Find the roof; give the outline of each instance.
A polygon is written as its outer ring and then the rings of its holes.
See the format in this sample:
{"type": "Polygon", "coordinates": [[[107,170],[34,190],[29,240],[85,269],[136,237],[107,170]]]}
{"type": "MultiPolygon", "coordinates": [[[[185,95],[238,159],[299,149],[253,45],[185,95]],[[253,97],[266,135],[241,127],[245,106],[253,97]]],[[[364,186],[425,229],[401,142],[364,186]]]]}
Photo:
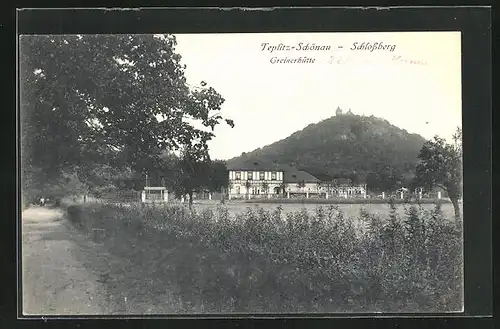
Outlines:
{"type": "Polygon", "coordinates": [[[164,187],[144,187],[144,190],[166,190],[166,188],[164,187]]]}
{"type": "Polygon", "coordinates": [[[255,171],[280,171],[284,172],[284,182],[296,182],[303,181],[309,183],[316,183],[321,181],[314,176],[305,171],[298,170],[294,167],[288,164],[281,164],[249,159],[238,159],[236,160],[232,160],[230,164],[227,165],[228,170],[255,171]]]}
{"type": "Polygon", "coordinates": [[[298,183],[299,181],[303,181],[306,183],[316,183],[320,182],[320,180],[314,176],[308,173],[308,172],[296,170],[288,170],[284,172],[284,182],[287,183],[298,183]]]}
{"type": "Polygon", "coordinates": [[[227,164],[227,170],[240,170],[247,171],[245,170],[260,171],[283,171],[282,165],[275,163],[246,159],[244,160],[239,159],[233,160],[227,164]]]}

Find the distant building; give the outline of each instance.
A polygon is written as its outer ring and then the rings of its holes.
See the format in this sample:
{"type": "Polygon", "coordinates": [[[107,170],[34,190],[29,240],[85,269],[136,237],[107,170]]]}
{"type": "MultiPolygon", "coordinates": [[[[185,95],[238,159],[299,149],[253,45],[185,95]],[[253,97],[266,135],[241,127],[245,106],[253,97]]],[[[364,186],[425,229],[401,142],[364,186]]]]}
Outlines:
{"type": "Polygon", "coordinates": [[[283,187],[284,173],[277,165],[260,165],[259,163],[245,164],[243,165],[229,168],[229,184],[228,195],[229,199],[240,198],[271,197],[279,195],[282,191],[283,187]]]}
{"type": "Polygon", "coordinates": [[[337,107],[336,112],[336,116],[347,115],[354,115],[351,109],[349,108],[347,112],[345,112],[339,107],[337,107]]]}
{"type": "Polygon", "coordinates": [[[321,181],[317,178],[309,173],[308,172],[294,169],[292,169],[284,172],[285,191],[288,198],[292,195],[296,195],[305,196],[307,199],[311,196],[319,196],[321,193],[321,181]]]}
{"type": "Polygon", "coordinates": [[[326,194],[326,198],[367,198],[367,191],[366,184],[355,184],[344,182],[331,181],[333,182],[322,182],[322,189],[326,194]]]}
{"type": "Polygon", "coordinates": [[[141,201],[144,203],[165,202],[168,202],[168,190],[164,187],[152,187],[146,186],[142,192],[141,193],[141,201]]]}
{"type": "Polygon", "coordinates": [[[254,163],[243,162],[229,167],[229,180],[228,199],[274,198],[283,197],[289,198],[294,197],[321,197],[325,198],[334,197],[350,198],[359,197],[366,198],[366,185],[358,185],[338,184],[334,182],[324,182],[309,173],[305,171],[299,170],[289,165],[254,163]]]}

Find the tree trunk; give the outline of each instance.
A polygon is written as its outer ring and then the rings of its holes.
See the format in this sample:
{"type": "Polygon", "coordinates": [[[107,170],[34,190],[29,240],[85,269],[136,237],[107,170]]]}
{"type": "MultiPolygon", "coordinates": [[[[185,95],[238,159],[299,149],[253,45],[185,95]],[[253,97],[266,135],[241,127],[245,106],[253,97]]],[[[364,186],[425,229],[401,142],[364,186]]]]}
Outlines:
{"type": "Polygon", "coordinates": [[[192,207],[193,201],[193,192],[190,192],[188,193],[189,197],[189,209],[193,208],[192,207]]]}
{"type": "Polygon", "coordinates": [[[225,202],[224,196],[225,190],[224,188],[221,188],[221,192],[220,190],[221,196],[221,204],[224,204],[225,202]]]}
{"type": "Polygon", "coordinates": [[[461,219],[460,209],[458,199],[456,196],[450,196],[450,199],[452,203],[454,208],[455,218],[456,221],[460,221],[461,219]]]}

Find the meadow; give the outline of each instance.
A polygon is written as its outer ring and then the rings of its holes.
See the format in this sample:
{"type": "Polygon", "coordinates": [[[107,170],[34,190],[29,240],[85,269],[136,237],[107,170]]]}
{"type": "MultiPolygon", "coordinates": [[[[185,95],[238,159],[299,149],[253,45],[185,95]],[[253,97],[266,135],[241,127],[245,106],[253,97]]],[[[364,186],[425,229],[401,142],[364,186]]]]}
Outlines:
{"type": "Polygon", "coordinates": [[[131,204],[126,205],[101,203],[69,206],[67,210],[69,220],[78,228],[103,243],[109,251],[127,260],[127,265],[142,269],[144,279],[143,298],[162,290],[178,296],[175,313],[240,313],[423,312],[447,312],[460,311],[462,307],[462,237],[461,224],[451,221],[442,209],[445,205],[430,206],[376,205],[362,208],[349,205],[315,205],[308,208],[301,205],[253,205],[229,202],[225,205],[201,202],[191,209],[177,205],[163,206],[131,204]],[[95,231],[100,232],[99,238],[92,235],[95,231]]]}
{"type": "MultiPolygon", "coordinates": [[[[225,205],[230,215],[234,216],[239,213],[245,212],[249,208],[253,209],[260,208],[270,211],[276,210],[278,206],[281,206],[283,214],[296,212],[305,209],[310,213],[315,213],[319,207],[328,207],[329,205],[322,204],[302,203],[263,203],[253,202],[249,203],[240,201],[226,201],[225,205]]],[[[391,209],[389,203],[361,204],[339,204],[334,205],[348,217],[357,218],[362,210],[372,214],[377,215],[383,218],[388,218],[391,209]]],[[[209,208],[213,210],[217,208],[219,201],[197,200],[193,206],[197,209],[202,211],[209,208]]],[[[452,219],[454,214],[452,203],[442,203],[441,208],[444,218],[452,219]]],[[[411,204],[395,204],[396,211],[399,215],[403,215],[410,208],[411,204]]],[[[427,203],[416,206],[428,211],[432,210],[436,204],[427,203]]]]}

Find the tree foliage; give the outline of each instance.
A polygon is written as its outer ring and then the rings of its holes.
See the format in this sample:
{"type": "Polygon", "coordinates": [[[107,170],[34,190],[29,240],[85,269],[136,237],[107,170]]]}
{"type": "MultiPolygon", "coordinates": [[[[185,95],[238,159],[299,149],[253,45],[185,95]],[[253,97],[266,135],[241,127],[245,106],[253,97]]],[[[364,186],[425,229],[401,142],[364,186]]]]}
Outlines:
{"type": "Polygon", "coordinates": [[[269,191],[270,186],[269,183],[264,181],[264,182],[261,183],[261,186],[264,193],[267,194],[269,191]]]}
{"type": "Polygon", "coordinates": [[[252,188],[252,184],[248,179],[245,183],[245,185],[247,197],[249,197],[250,191],[251,186],[252,188]]]}
{"type": "Polygon", "coordinates": [[[367,188],[372,191],[380,192],[384,192],[393,191],[399,188],[405,184],[405,182],[402,173],[398,170],[394,168],[389,165],[385,166],[382,166],[378,171],[369,173],[366,180],[367,188]]]}
{"type": "Polygon", "coordinates": [[[158,167],[161,150],[187,147],[199,151],[206,150],[208,141],[214,136],[214,128],[224,121],[231,126],[235,125],[231,120],[223,118],[220,113],[224,98],[204,82],[198,87],[191,87],[187,84],[180,55],[175,52],[176,41],[173,35],[53,35],[49,36],[20,36],[20,74],[21,142],[24,175],[41,170],[46,176],[57,177],[65,170],[73,167],[75,171],[86,170],[83,175],[89,176],[93,166],[97,163],[113,167],[127,166],[138,172],[158,167]]]}
{"type": "Polygon", "coordinates": [[[228,170],[224,161],[218,160],[212,160],[209,165],[209,171],[207,179],[206,187],[208,191],[213,192],[220,192],[223,188],[227,188],[229,185],[229,174],[228,170]]]}
{"type": "Polygon", "coordinates": [[[211,160],[207,152],[198,150],[191,148],[185,148],[179,158],[171,155],[165,159],[165,165],[162,171],[157,176],[164,178],[167,183],[167,187],[172,189],[178,198],[188,194],[190,206],[192,203],[194,193],[206,191],[213,192],[221,191],[229,186],[229,177],[227,168],[224,161],[218,160],[211,160]]]}
{"type": "Polygon", "coordinates": [[[441,188],[447,192],[450,199],[454,206],[456,219],[460,219],[460,211],[458,201],[462,195],[462,134],[461,129],[457,129],[457,132],[454,136],[454,144],[447,143],[443,138],[436,136],[431,140],[426,142],[423,146],[418,157],[420,161],[415,170],[415,180],[413,183],[414,186],[421,186],[425,188],[430,189],[437,187],[441,188]]]}
{"type": "Polygon", "coordinates": [[[201,155],[198,150],[191,148],[186,148],[182,153],[176,164],[176,169],[174,173],[174,178],[172,183],[172,187],[177,197],[181,197],[187,195],[189,196],[189,204],[191,205],[193,201],[193,194],[198,191],[204,190],[207,186],[209,171],[210,173],[210,160],[207,153],[201,155]]]}

